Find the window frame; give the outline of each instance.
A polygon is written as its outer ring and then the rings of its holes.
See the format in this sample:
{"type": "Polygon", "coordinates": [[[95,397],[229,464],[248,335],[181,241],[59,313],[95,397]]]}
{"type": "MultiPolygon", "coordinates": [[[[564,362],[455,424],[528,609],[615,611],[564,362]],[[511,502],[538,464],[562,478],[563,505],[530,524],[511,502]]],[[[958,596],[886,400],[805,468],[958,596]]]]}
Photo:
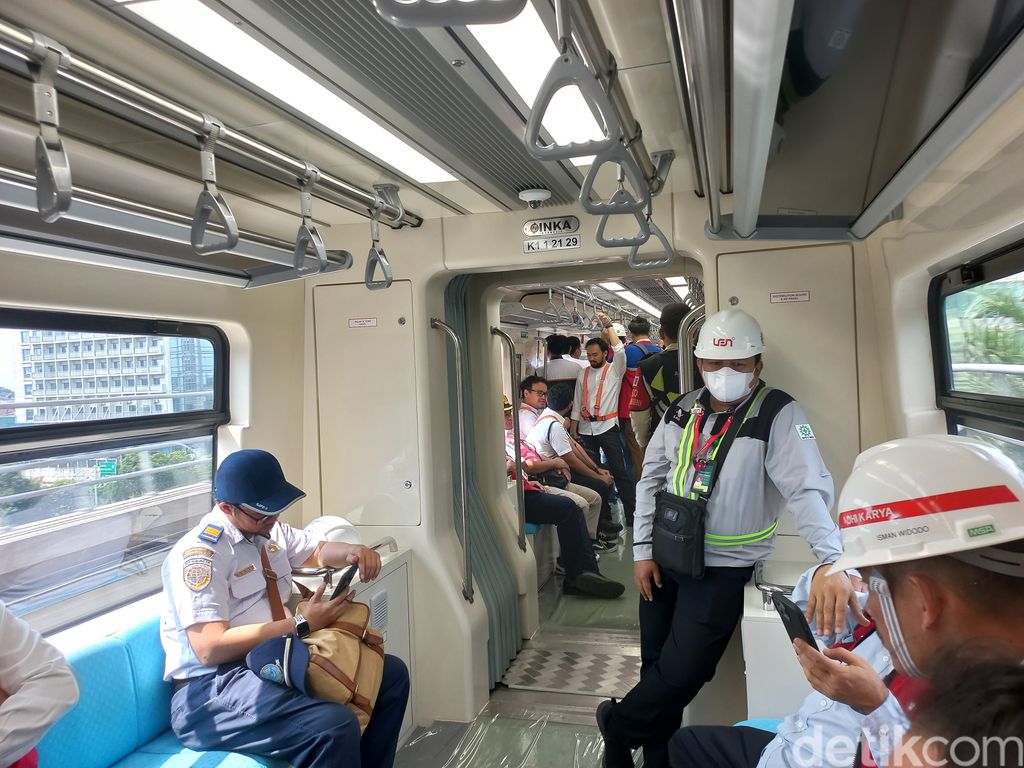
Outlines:
{"type": "Polygon", "coordinates": [[[1024,240],[983,257],[957,266],[933,278],[929,286],[928,309],[937,407],[945,412],[948,433],[956,434],[958,425],[968,426],[1024,440],[1024,400],[997,395],[959,391],[954,389],[951,355],[944,304],[947,297],[1001,279],[1024,272],[1024,240]]]}
{"type": "MultiPolygon", "coordinates": [[[[128,417],[55,423],[38,423],[0,429],[0,440],[5,445],[0,451],[0,462],[24,460],[29,451],[18,450],[18,446],[60,440],[70,447],[82,441],[93,441],[98,434],[108,435],[110,439],[131,435],[172,434],[200,429],[213,433],[215,441],[217,428],[230,421],[228,394],[229,375],[228,364],[230,349],[226,335],[214,325],[168,320],[21,309],[0,308],[0,328],[81,332],[175,338],[197,338],[209,341],[213,349],[214,361],[213,406],[208,410],[173,413],[152,413],[128,417]]],[[[104,388],[109,397],[111,388],[96,385],[96,395],[104,388]]]]}

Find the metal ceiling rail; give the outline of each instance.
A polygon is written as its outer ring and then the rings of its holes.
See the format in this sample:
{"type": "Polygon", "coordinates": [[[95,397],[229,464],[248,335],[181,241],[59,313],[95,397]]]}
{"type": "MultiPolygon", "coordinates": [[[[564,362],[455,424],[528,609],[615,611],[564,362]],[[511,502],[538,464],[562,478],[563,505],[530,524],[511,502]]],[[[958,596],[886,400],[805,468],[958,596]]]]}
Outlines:
{"type": "MultiPolygon", "coordinates": [[[[67,54],[56,74],[89,89],[104,102],[113,93],[115,97],[176,129],[185,126],[200,138],[208,118],[202,113],[156,94],[137,84],[76,55],[67,54]]],[[[219,145],[248,156],[268,167],[295,177],[297,185],[306,173],[307,163],[226,126],[218,140],[219,145]]],[[[364,190],[321,170],[317,186],[337,196],[354,211],[370,216],[378,204],[378,197],[374,192],[364,190]]],[[[38,35],[0,19],[0,42],[28,61],[34,61],[32,53],[38,35]]],[[[403,225],[417,227],[423,218],[386,202],[381,212],[397,228],[403,225]]]]}

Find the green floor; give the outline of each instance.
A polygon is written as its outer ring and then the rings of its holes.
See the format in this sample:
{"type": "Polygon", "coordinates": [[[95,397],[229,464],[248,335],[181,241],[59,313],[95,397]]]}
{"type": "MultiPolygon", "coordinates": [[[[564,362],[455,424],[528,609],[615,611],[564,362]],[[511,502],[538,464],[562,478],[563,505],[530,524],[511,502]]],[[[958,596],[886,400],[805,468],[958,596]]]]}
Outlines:
{"type": "Polygon", "coordinates": [[[627,586],[624,595],[617,600],[602,600],[594,598],[574,596],[561,596],[551,614],[543,622],[543,626],[562,630],[572,628],[621,632],[639,632],[638,608],[639,594],[633,576],[632,543],[632,531],[626,528],[625,537],[614,550],[601,554],[599,561],[600,570],[607,577],[620,582],[627,586]]]}

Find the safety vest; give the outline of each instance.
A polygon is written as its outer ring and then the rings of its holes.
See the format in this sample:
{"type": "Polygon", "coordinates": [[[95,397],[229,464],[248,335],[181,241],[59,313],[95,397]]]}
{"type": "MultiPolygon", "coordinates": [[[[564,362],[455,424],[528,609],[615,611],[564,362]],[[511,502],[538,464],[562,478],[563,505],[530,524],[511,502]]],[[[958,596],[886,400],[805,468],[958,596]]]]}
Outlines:
{"type": "Polygon", "coordinates": [[[618,408],[614,409],[610,414],[600,414],[600,407],[606,380],[610,372],[612,366],[606,362],[602,368],[595,400],[593,408],[590,407],[589,388],[589,376],[590,370],[583,371],[582,378],[582,396],[583,402],[582,406],[588,409],[592,415],[589,421],[605,421],[618,418],[618,408]]]}
{"type": "Polygon", "coordinates": [[[651,394],[651,402],[656,414],[659,418],[663,416],[670,406],[681,394],[678,370],[679,349],[673,349],[660,352],[641,360],[638,364],[638,369],[649,387],[651,394]]]}
{"type": "MultiPolygon", "coordinates": [[[[702,405],[698,404],[692,408],[679,445],[676,467],[673,476],[672,488],[675,495],[696,500],[700,495],[691,489],[686,489],[686,478],[689,468],[697,461],[712,462],[716,460],[735,417],[735,412],[728,418],[724,427],[701,446],[697,446],[701,436],[701,426],[706,412],[702,405]]],[[[773,524],[762,530],[747,534],[725,536],[705,533],[705,545],[713,547],[738,547],[757,543],[773,536],[778,526],[777,519],[773,524]]],[[[743,418],[735,433],[740,431],[752,412],[756,410],[771,389],[762,383],[750,400],[744,412],[743,418]]],[[[723,456],[723,463],[727,458],[727,454],[723,456]]]]}

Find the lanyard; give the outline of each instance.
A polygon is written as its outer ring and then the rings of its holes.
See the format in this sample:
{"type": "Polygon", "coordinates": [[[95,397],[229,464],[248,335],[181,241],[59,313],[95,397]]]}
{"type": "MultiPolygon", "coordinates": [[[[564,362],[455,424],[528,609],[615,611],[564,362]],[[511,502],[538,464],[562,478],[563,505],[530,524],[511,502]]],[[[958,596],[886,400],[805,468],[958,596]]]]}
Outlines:
{"type": "MultiPolygon", "coordinates": [[[[592,414],[595,417],[599,417],[600,407],[605,382],[611,367],[607,362],[603,367],[603,371],[599,383],[598,389],[592,414]]],[[[588,404],[588,389],[589,375],[590,371],[585,371],[583,383],[583,398],[585,408],[588,404]]]]}
{"type": "Polygon", "coordinates": [[[700,436],[702,420],[704,415],[703,409],[696,418],[693,433],[693,466],[698,471],[702,470],[706,465],[706,459],[709,449],[720,440],[732,424],[735,414],[730,414],[721,430],[715,434],[709,437],[702,447],[697,448],[700,436]]]}

